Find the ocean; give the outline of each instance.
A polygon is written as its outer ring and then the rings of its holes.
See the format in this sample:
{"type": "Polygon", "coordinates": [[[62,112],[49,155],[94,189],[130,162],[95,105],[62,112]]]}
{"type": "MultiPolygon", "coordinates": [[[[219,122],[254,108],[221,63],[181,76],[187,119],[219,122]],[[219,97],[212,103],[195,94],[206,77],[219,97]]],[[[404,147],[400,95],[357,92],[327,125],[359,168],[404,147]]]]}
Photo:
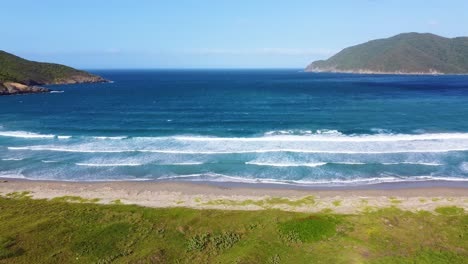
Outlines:
{"type": "Polygon", "coordinates": [[[38,180],[93,181],[135,180],[196,181],[297,184],[302,185],[356,185],[389,182],[440,180],[447,181],[468,181],[468,76],[357,75],[343,74],[311,73],[289,70],[103,70],[92,72],[113,81],[108,83],[50,86],[56,93],[0,97],[0,176],[38,180]]]}

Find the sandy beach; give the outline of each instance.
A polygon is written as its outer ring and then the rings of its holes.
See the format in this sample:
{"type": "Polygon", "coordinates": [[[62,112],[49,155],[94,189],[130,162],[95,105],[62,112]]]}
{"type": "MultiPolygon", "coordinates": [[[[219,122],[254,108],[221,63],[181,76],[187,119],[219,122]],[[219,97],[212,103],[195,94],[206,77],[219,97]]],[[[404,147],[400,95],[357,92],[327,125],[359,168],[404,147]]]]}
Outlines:
{"type": "Polygon", "coordinates": [[[354,213],[392,206],[411,211],[425,210],[432,211],[439,206],[457,206],[468,210],[468,190],[466,186],[393,188],[368,188],[328,189],[300,189],[284,186],[274,188],[270,186],[258,186],[248,185],[242,186],[216,185],[204,183],[174,182],[71,182],[49,181],[32,181],[13,179],[1,179],[0,184],[0,195],[4,196],[16,192],[27,192],[35,199],[49,199],[67,196],[77,196],[87,199],[99,199],[98,203],[107,204],[115,203],[132,204],[149,207],[184,207],[202,209],[251,210],[274,209],[302,212],[309,212],[332,211],[336,213],[354,213]]]}

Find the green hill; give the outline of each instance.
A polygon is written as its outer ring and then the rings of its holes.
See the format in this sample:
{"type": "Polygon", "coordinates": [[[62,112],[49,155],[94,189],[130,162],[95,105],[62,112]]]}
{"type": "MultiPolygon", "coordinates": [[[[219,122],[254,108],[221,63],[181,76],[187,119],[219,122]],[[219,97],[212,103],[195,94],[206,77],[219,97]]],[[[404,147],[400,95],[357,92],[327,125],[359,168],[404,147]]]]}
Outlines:
{"type": "Polygon", "coordinates": [[[384,73],[407,74],[468,74],[468,37],[446,38],[432,34],[410,33],[406,33],[383,39],[373,40],[366,43],[346,48],[327,60],[316,61],[306,67],[305,71],[318,72],[336,72],[359,73],[384,73]]]}
{"type": "Polygon", "coordinates": [[[23,93],[29,93],[46,92],[50,90],[44,88],[36,87],[38,85],[61,84],[106,82],[106,80],[98,76],[66,66],[58,64],[29,61],[11,54],[4,51],[0,51],[0,95],[16,94],[23,93]]]}

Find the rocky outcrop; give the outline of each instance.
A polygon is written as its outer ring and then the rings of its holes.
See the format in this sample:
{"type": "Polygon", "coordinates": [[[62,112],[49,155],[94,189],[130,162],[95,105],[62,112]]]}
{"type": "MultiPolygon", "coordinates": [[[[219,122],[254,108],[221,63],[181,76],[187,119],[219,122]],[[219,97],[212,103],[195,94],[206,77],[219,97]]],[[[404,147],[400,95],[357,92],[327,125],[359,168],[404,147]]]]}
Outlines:
{"type": "Polygon", "coordinates": [[[49,92],[50,90],[46,88],[38,87],[42,85],[73,84],[82,83],[99,83],[108,82],[108,80],[96,75],[59,64],[37,62],[27,60],[6,52],[0,50],[0,95],[39,93],[49,92]]]}
{"type": "Polygon", "coordinates": [[[50,92],[50,90],[46,88],[35,86],[30,86],[18,83],[10,82],[6,82],[4,83],[0,83],[0,95],[14,95],[18,94],[39,93],[45,93],[50,92]]]}

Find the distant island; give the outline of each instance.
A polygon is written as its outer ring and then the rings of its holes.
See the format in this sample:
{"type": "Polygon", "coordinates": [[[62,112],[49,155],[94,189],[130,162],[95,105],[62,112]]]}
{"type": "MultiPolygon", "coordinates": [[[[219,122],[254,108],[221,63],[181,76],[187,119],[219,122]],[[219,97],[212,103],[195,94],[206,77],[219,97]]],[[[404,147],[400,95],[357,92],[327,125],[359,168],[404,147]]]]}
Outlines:
{"type": "Polygon", "coordinates": [[[4,51],[0,51],[0,95],[6,95],[50,92],[50,90],[39,86],[39,85],[62,84],[90,83],[108,82],[104,78],[79,70],[66,66],[58,64],[36,62],[27,60],[6,52],[4,51]]]}
{"type": "Polygon", "coordinates": [[[389,38],[383,39],[373,40],[366,43],[346,48],[327,60],[322,60],[316,61],[307,66],[305,71],[312,72],[362,73],[363,74],[468,74],[468,37],[447,38],[427,33],[404,33],[389,38]]]}

